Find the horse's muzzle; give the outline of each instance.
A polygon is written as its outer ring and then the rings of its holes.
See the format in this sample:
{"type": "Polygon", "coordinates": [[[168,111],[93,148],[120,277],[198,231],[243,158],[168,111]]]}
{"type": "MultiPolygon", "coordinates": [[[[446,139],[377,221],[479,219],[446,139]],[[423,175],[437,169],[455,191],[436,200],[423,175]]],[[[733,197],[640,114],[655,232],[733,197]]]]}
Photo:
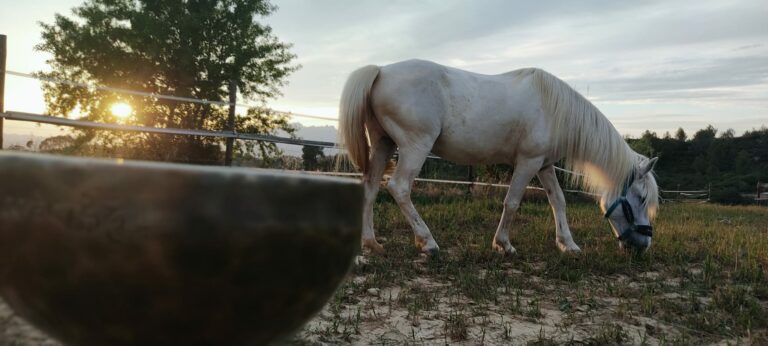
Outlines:
{"type": "Polygon", "coordinates": [[[629,230],[624,233],[620,240],[620,246],[625,249],[628,249],[640,251],[644,251],[648,249],[651,245],[651,236],[652,226],[634,226],[638,229],[629,230]]]}

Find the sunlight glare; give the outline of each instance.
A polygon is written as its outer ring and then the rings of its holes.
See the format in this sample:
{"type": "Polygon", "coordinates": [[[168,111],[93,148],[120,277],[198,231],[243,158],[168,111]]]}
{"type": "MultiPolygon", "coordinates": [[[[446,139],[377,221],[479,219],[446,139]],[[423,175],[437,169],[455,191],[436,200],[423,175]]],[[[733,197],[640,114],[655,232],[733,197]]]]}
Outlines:
{"type": "Polygon", "coordinates": [[[132,114],[133,110],[131,106],[125,103],[116,103],[112,105],[111,110],[112,114],[117,117],[122,119],[126,118],[132,114]]]}

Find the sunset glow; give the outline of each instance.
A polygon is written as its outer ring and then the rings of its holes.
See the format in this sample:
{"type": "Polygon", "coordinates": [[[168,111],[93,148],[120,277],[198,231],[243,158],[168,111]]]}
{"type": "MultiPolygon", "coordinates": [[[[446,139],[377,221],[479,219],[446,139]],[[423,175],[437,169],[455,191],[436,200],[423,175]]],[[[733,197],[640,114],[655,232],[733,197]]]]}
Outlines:
{"type": "Polygon", "coordinates": [[[133,112],[133,110],[131,106],[125,103],[116,103],[111,106],[111,113],[115,116],[121,119],[124,119],[130,116],[133,112]]]}

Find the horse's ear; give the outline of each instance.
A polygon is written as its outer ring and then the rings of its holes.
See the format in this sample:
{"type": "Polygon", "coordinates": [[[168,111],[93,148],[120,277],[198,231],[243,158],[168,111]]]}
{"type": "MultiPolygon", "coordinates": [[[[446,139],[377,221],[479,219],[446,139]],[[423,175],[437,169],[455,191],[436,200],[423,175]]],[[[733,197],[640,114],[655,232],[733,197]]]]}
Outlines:
{"type": "Polygon", "coordinates": [[[640,171],[641,172],[641,176],[643,176],[650,172],[655,166],[658,160],[658,156],[653,158],[644,163],[640,171]]]}

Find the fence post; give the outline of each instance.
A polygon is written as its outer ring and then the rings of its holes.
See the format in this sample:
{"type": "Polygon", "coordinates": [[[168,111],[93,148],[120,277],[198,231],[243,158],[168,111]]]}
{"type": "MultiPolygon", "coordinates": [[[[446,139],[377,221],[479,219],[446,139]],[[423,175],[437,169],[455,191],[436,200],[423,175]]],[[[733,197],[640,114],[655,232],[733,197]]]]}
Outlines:
{"type": "Polygon", "coordinates": [[[468,172],[467,181],[471,182],[468,185],[467,191],[467,194],[471,196],[475,178],[474,168],[473,164],[468,167],[468,172]]]}
{"type": "MultiPolygon", "coordinates": [[[[4,88],[6,68],[7,46],[7,35],[0,35],[0,113],[4,113],[4,88]]],[[[4,117],[0,116],[0,150],[3,149],[3,143],[4,121],[4,117]]]]}
{"type": "MultiPolygon", "coordinates": [[[[235,127],[235,110],[237,86],[235,79],[230,80],[229,87],[229,111],[227,123],[225,130],[230,131],[234,133],[235,127]]],[[[225,161],[225,166],[232,166],[232,161],[234,138],[228,137],[230,138],[226,138],[225,161]]]]}

